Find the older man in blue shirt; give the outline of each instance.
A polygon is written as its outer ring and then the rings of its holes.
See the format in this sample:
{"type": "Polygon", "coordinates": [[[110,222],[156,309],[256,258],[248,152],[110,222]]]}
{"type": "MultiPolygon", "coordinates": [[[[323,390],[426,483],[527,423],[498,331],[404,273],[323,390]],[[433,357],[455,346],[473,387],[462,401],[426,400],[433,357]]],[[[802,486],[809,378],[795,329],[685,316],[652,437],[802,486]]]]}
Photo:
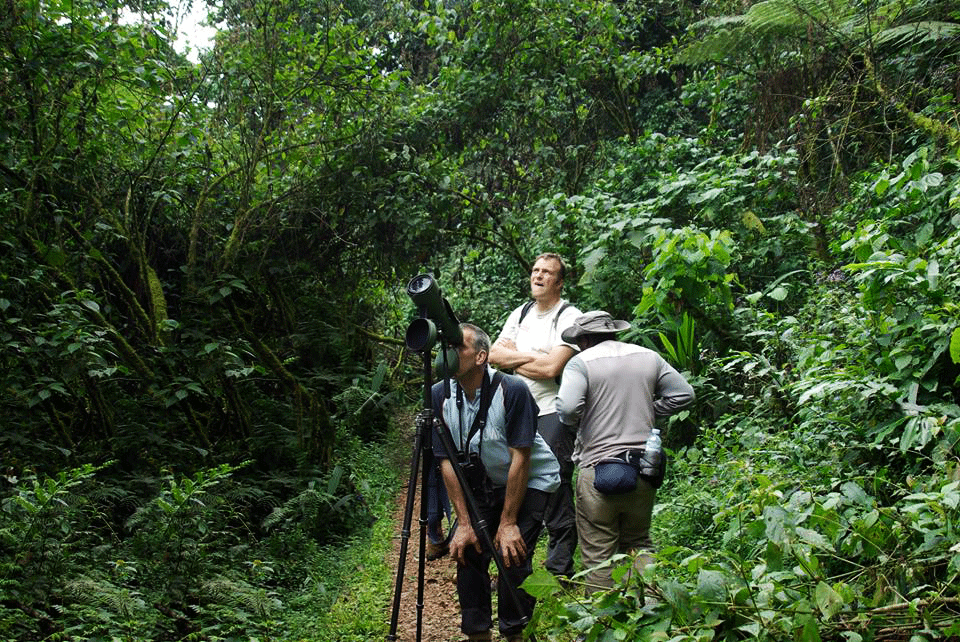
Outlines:
{"type": "Polygon", "coordinates": [[[458,525],[450,543],[450,556],[457,561],[457,588],[461,611],[461,628],[471,641],[491,640],[492,615],[489,567],[493,551],[483,551],[453,467],[458,463],[451,459],[472,460],[479,475],[471,476],[478,483],[471,489],[482,517],[491,530],[493,544],[502,556],[505,570],[498,579],[498,613],[500,633],[510,642],[520,642],[525,622],[532,616],[535,599],[518,587],[532,571],[531,558],[543,526],[544,511],[550,494],[559,486],[559,465],[553,452],[536,430],[538,406],[526,385],[516,376],[496,372],[486,364],[491,344],[488,335],[472,324],[461,324],[463,340],[458,349],[458,364],[453,394],[445,396],[448,387],[441,381],[432,387],[432,411],[449,429],[457,453],[447,453],[437,437],[434,441],[434,449],[450,499],[457,513],[458,525]],[[517,605],[509,598],[510,585],[519,596],[521,604],[517,605]]]}

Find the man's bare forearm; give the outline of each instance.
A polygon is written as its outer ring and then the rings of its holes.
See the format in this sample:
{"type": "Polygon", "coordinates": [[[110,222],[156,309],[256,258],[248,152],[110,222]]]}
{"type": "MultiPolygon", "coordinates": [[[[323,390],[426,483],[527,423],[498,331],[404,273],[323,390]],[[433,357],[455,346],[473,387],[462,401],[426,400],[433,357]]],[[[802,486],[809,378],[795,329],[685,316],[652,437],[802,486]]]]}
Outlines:
{"type": "Polygon", "coordinates": [[[533,379],[553,379],[561,374],[567,362],[575,353],[573,349],[565,345],[555,346],[548,354],[526,353],[534,357],[527,362],[515,368],[515,373],[533,379]]]}
{"type": "Polygon", "coordinates": [[[505,500],[501,515],[501,524],[516,524],[520,508],[525,496],[529,479],[531,448],[510,448],[511,460],[505,492],[505,500]]]}
{"type": "Polygon", "coordinates": [[[510,345],[513,342],[497,341],[491,348],[488,360],[493,366],[503,369],[510,369],[515,370],[534,359],[536,355],[532,353],[528,353],[520,352],[510,345]]]}
{"type": "Polygon", "coordinates": [[[441,460],[441,469],[442,475],[447,491],[448,496],[454,508],[459,521],[466,525],[472,525],[465,498],[453,468],[454,464],[448,459],[441,460]]]}

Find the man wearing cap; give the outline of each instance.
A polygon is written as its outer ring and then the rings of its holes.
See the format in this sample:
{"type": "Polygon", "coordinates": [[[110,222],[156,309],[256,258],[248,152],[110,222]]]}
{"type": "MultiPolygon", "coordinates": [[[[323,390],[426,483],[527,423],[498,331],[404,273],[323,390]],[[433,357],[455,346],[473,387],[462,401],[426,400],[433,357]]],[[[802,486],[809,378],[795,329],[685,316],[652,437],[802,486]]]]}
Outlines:
{"type": "Polygon", "coordinates": [[[545,566],[554,575],[568,577],[573,574],[573,557],[577,542],[572,485],[574,434],[559,423],[556,412],[556,397],[559,385],[557,380],[567,362],[576,352],[576,346],[561,340],[561,334],[581,312],[561,297],[567,268],[559,254],[543,253],[536,258],[530,276],[531,301],[518,307],[511,313],[490,352],[490,363],[499,368],[510,369],[526,383],[538,403],[538,432],[543,436],[560,463],[561,485],[550,499],[545,520],[549,538],[545,566]]]}
{"type": "MultiPolygon", "coordinates": [[[[617,340],[616,334],[631,327],[629,323],[614,319],[605,311],[592,311],[578,317],[562,334],[562,340],[577,344],[581,352],[569,360],[564,370],[557,401],[557,408],[561,423],[578,428],[578,439],[572,460],[581,468],[576,485],[576,519],[584,568],[592,569],[587,576],[588,591],[613,587],[610,567],[595,568],[616,554],[654,550],[649,533],[656,490],[657,480],[638,475],[635,486],[613,490],[601,483],[603,492],[596,487],[598,465],[602,472],[627,462],[638,463],[657,420],[676,413],[694,400],[693,387],[655,351],[617,340]]],[[[641,554],[637,561],[639,569],[646,564],[647,558],[641,554]]]]}

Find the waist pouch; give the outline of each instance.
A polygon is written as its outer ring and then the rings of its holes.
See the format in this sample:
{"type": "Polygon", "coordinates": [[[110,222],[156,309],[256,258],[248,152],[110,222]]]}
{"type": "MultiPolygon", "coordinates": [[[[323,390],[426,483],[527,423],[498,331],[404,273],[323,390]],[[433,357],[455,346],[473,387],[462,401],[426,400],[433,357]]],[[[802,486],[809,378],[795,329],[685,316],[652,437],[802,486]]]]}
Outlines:
{"type": "Polygon", "coordinates": [[[638,477],[648,483],[652,488],[657,489],[662,485],[665,476],[667,459],[665,453],[661,452],[648,459],[643,450],[628,450],[620,453],[616,456],[602,459],[595,466],[594,488],[603,494],[616,495],[627,493],[635,490],[638,477]]]}
{"type": "Polygon", "coordinates": [[[595,466],[595,476],[593,484],[596,490],[606,495],[617,495],[627,493],[635,490],[637,482],[637,468],[623,459],[615,457],[601,459],[595,466]]]}

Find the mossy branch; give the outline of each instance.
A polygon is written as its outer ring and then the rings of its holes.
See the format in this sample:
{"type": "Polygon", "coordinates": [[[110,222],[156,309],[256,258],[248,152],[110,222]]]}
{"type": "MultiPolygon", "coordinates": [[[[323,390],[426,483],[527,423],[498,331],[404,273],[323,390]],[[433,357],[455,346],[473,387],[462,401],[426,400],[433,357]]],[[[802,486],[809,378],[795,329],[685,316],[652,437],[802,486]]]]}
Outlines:
{"type": "Polygon", "coordinates": [[[128,309],[138,331],[145,337],[150,337],[151,322],[146,311],[137,299],[135,293],[131,290],[112,264],[101,251],[97,248],[68,220],[64,220],[65,227],[76,241],[85,247],[87,251],[87,255],[95,261],[109,278],[110,282],[120,294],[128,309]]]}
{"type": "Polygon", "coordinates": [[[355,326],[358,332],[371,339],[378,342],[393,345],[404,346],[406,345],[404,340],[379,334],[376,333],[360,326],[355,326]]]}
{"type": "Polygon", "coordinates": [[[328,413],[322,403],[286,368],[273,350],[263,342],[258,334],[251,331],[245,319],[232,301],[226,298],[225,303],[234,322],[248,340],[262,362],[279,380],[287,392],[293,398],[297,413],[298,442],[307,454],[307,458],[317,458],[325,468],[331,461],[334,443],[334,429],[328,413]]]}
{"type": "Polygon", "coordinates": [[[885,87],[876,71],[870,56],[864,56],[864,64],[871,81],[879,95],[910,121],[916,127],[934,138],[946,141],[950,149],[960,149],[960,130],[942,122],[916,112],[911,109],[902,101],[898,99],[885,87]]]}

